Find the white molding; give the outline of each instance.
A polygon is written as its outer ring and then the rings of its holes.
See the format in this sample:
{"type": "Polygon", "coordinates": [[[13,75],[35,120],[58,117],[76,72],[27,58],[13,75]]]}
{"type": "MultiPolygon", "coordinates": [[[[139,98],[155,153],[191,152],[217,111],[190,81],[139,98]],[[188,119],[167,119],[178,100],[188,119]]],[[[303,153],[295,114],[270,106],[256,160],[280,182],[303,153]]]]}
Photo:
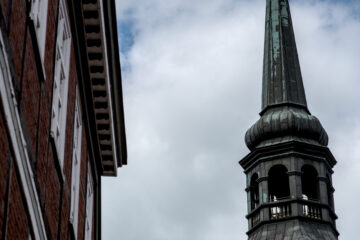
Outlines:
{"type": "Polygon", "coordinates": [[[30,18],[34,21],[33,22],[36,34],[39,50],[42,66],[44,77],[45,80],[46,78],[44,63],[45,50],[46,40],[47,17],[48,13],[48,4],[49,0],[31,0],[30,18]]]}
{"type": "Polygon", "coordinates": [[[20,183],[23,188],[26,203],[29,214],[31,224],[35,239],[47,240],[47,238],[38,194],[35,186],[34,175],[31,168],[29,156],[28,157],[26,146],[27,146],[22,129],[16,102],[13,86],[9,69],[9,65],[5,56],[3,38],[0,32],[0,94],[4,109],[6,124],[9,130],[11,143],[14,150],[15,161],[19,171],[20,179],[20,183]]]}
{"type": "Polygon", "coordinates": [[[71,44],[71,33],[65,0],[59,0],[59,9],[57,31],[55,64],[54,73],[53,96],[52,103],[51,126],[50,133],[52,138],[54,139],[56,151],[61,169],[62,176],[64,175],[63,171],[64,159],[65,143],[66,131],[67,109],[69,84],[71,44]]]}
{"type": "Polygon", "coordinates": [[[85,240],[91,240],[92,238],[92,230],[93,216],[94,208],[93,210],[94,196],[94,189],[93,180],[90,162],[88,162],[87,178],[86,203],[86,207],[85,226],[85,240]]]}
{"type": "Polygon", "coordinates": [[[82,145],[82,122],[80,106],[79,102],[77,89],[76,88],[75,109],[74,125],[73,144],[72,170],[71,185],[71,195],[70,218],[70,222],[72,225],[74,231],[75,239],[77,239],[78,226],[79,204],[80,182],[81,157],[82,145]]]}

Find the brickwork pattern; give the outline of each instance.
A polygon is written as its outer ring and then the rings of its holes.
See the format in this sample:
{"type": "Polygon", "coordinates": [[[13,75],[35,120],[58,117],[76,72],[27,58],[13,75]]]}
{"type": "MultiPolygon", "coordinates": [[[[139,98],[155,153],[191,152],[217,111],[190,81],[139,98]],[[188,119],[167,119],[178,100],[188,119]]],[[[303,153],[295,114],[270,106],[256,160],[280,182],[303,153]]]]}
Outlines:
{"type": "MultiPolygon", "coordinates": [[[[49,239],[71,239],[69,226],[72,155],[74,112],[76,89],[78,83],[74,50],[71,49],[67,114],[64,169],[60,169],[60,165],[57,158],[55,146],[52,142],[50,134],[53,82],[55,54],[55,46],[58,8],[59,0],[49,0],[44,60],[44,64],[38,62],[39,58],[36,39],[33,23],[28,15],[29,10],[28,1],[20,0],[1,0],[0,5],[2,13],[0,19],[0,26],[5,26],[6,29],[1,29],[7,50],[7,55],[13,75],[13,83],[19,105],[18,109],[23,132],[27,143],[27,149],[35,176],[35,183],[44,219],[45,226],[49,239]]],[[[0,107],[1,112],[0,117],[0,239],[4,225],[7,233],[7,239],[27,239],[31,226],[27,206],[15,161],[12,165],[12,174],[9,181],[9,153],[11,152],[9,144],[9,137],[3,116],[1,102],[0,107]],[[10,184],[10,190],[7,198],[6,194],[7,184],[10,184]]],[[[85,128],[83,123],[81,162],[81,179],[79,207],[78,239],[83,239],[84,233],[86,190],[86,176],[88,156],[85,128]]]]}

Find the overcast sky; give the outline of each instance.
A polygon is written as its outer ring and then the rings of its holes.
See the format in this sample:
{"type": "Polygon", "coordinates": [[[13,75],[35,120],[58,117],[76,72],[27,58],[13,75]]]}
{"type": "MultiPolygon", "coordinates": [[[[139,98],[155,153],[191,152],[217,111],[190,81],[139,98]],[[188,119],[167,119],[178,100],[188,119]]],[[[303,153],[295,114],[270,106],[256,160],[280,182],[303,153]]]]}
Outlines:
{"type": "MultiPolygon", "coordinates": [[[[145,240],[233,240],[246,239],[247,224],[246,216],[245,174],[237,162],[249,152],[244,143],[244,133],[259,117],[260,108],[265,9],[266,0],[116,0],[117,6],[128,153],[128,165],[118,170],[118,178],[103,178],[102,211],[102,233],[104,239],[145,240]]],[[[329,147],[338,162],[334,169],[335,204],[338,217],[337,225],[342,240],[355,240],[359,237],[360,192],[360,0],[337,1],[333,0],[291,0],[291,9],[300,61],[308,104],[311,113],[320,119],[330,138],[329,147]]]]}

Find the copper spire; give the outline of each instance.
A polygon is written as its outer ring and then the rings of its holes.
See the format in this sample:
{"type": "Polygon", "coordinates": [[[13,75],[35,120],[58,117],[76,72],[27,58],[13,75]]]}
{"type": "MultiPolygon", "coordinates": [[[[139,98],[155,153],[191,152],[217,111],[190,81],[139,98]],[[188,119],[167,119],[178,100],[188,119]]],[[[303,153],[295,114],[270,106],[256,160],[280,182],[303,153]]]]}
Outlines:
{"type": "Polygon", "coordinates": [[[268,107],[279,104],[296,104],[305,108],[306,108],[306,100],[296,46],[294,33],[288,0],[268,0],[266,10],[266,20],[265,41],[264,54],[263,77],[262,111],[268,107]]]}
{"type": "Polygon", "coordinates": [[[327,134],[316,117],[312,116],[308,110],[306,100],[297,51],[294,33],[288,0],[267,0],[266,13],[265,38],[263,75],[262,106],[261,118],[247,131],[245,140],[247,145],[250,149],[257,147],[261,143],[264,145],[271,145],[280,142],[292,140],[311,141],[323,145],[327,145],[328,141],[327,134]]]}

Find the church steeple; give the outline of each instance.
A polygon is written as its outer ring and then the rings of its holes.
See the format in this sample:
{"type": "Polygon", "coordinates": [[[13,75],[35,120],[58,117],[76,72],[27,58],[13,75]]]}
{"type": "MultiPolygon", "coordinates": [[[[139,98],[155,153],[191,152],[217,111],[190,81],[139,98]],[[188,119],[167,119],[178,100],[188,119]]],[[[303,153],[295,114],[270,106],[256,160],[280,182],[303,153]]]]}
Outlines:
{"type": "Polygon", "coordinates": [[[247,217],[249,224],[249,240],[265,239],[269,240],[282,239],[296,240],[300,239],[317,240],[338,240],[338,235],[335,222],[337,218],[334,209],[332,179],[331,181],[332,169],[337,162],[327,147],[329,137],[318,119],[309,112],[307,105],[295,40],[294,33],[288,0],[266,0],[266,19],[263,76],[262,109],[259,120],[246,132],[245,141],[251,152],[239,162],[244,169],[247,179],[248,213],[247,217]]]}

